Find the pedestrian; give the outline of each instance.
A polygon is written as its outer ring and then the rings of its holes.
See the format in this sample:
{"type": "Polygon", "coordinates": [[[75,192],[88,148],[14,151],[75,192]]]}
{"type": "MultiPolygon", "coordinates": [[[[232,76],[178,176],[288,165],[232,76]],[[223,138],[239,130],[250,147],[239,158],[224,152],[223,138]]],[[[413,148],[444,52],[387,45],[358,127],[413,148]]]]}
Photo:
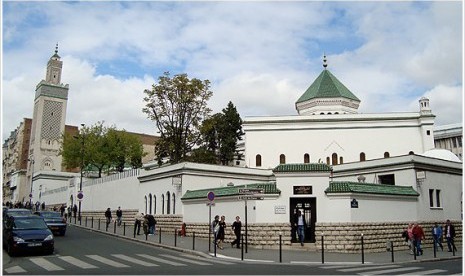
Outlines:
{"type": "Polygon", "coordinates": [[[45,211],[45,202],[42,202],[41,207],[42,212],[44,209],[45,211]]]}
{"type": "Polygon", "coordinates": [[[220,249],[224,249],[223,245],[225,236],[225,229],[226,227],[225,216],[223,215],[220,220],[218,224],[219,226],[219,228],[217,236],[218,246],[220,249]]]}
{"type": "Polygon", "coordinates": [[[134,232],[135,234],[137,230],[137,235],[140,235],[141,222],[142,223],[144,219],[144,213],[139,213],[141,214],[136,214],[135,219],[135,223],[134,232]]]}
{"type": "Polygon", "coordinates": [[[146,214],[143,218],[142,224],[143,228],[144,235],[147,236],[148,234],[148,215],[146,214]]]}
{"type": "Polygon", "coordinates": [[[242,225],[239,216],[236,216],[236,219],[232,225],[232,229],[236,237],[236,238],[231,244],[232,248],[236,243],[236,247],[239,248],[240,248],[240,241],[241,229],[242,225]]]}
{"type": "Polygon", "coordinates": [[[407,231],[407,239],[408,245],[410,252],[411,255],[415,254],[414,253],[414,242],[413,227],[413,223],[409,223],[409,224],[406,231],[407,231]]]}
{"type": "Polygon", "coordinates": [[[75,218],[77,215],[77,213],[78,209],[76,204],[74,204],[73,209],[73,214],[75,218]]]}
{"type": "Polygon", "coordinates": [[[416,249],[417,255],[423,255],[423,251],[421,247],[421,241],[425,239],[424,231],[423,231],[422,227],[415,222],[412,231],[414,239],[414,246],[416,249]]]}
{"type": "Polygon", "coordinates": [[[111,209],[110,208],[106,208],[108,209],[105,211],[106,225],[107,229],[112,219],[111,209]]]}
{"type": "Polygon", "coordinates": [[[220,226],[219,225],[219,215],[216,215],[214,218],[214,220],[211,225],[211,227],[214,237],[214,243],[216,247],[217,245],[217,239],[220,226]]]}
{"type": "Polygon", "coordinates": [[[455,233],[455,228],[451,223],[449,219],[446,221],[445,230],[444,228],[448,247],[448,252],[452,252],[452,250],[457,251],[457,249],[454,243],[455,233]]]}
{"type": "Polygon", "coordinates": [[[442,227],[438,226],[438,225],[437,221],[432,229],[432,231],[433,241],[435,246],[439,246],[443,252],[443,246],[441,241],[443,232],[442,227]]]}
{"type": "Polygon", "coordinates": [[[68,217],[71,218],[72,211],[71,210],[71,206],[68,206],[67,209],[68,217]]]}
{"type": "Polygon", "coordinates": [[[148,231],[149,235],[155,235],[155,226],[157,222],[156,221],[153,215],[152,214],[148,214],[147,216],[148,222],[148,231]]]}
{"type": "Polygon", "coordinates": [[[60,211],[62,218],[64,216],[65,210],[66,209],[64,204],[62,204],[62,206],[60,207],[60,211]]]}
{"type": "Polygon", "coordinates": [[[297,232],[299,240],[302,246],[304,245],[305,233],[306,222],[304,216],[300,210],[298,210],[294,220],[294,223],[297,229],[297,232]]]}
{"type": "Polygon", "coordinates": [[[122,212],[121,207],[118,207],[118,210],[116,211],[117,221],[118,226],[121,226],[122,218],[122,212]]]}

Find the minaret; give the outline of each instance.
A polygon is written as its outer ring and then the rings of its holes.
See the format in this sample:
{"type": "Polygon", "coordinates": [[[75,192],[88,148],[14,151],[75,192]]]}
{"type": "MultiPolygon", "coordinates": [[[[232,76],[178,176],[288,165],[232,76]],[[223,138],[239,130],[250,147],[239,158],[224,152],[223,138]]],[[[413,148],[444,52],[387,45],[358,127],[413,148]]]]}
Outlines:
{"type": "Polygon", "coordinates": [[[28,176],[29,178],[33,170],[35,172],[42,171],[62,171],[62,158],[59,154],[60,149],[65,126],[66,113],[69,85],[65,85],[61,83],[61,79],[63,62],[58,54],[58,43],[54,53],[47,63],[45,80],[41,80],[36,87],[34,106],[29,154],[30,164],[33,163],[33,168],[28,164],[28,176]]]}

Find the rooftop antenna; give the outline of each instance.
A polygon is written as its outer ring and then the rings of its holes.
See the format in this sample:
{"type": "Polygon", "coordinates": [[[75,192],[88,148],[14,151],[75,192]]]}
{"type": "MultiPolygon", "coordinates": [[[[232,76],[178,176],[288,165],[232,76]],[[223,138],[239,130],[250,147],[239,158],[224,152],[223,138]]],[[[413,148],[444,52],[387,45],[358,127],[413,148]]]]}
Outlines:
{"type": "Polygon", "coordinates": [[[324,52],[323,65],[324,69],[326,70],[326,69],[328,65],[327,66],[327,61],[325,53],[324,52]]]}
{"type": "Polygon", "coordinates": [[[59,53],[58,52],[58,42],[56,43],[55,54],[59,53]]]}

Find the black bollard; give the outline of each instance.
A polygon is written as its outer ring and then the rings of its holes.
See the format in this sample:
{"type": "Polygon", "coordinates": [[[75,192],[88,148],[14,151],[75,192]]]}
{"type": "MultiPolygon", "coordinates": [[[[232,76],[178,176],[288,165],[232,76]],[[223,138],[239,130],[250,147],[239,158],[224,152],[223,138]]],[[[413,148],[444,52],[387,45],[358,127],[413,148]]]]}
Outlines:
{"type": "Polygon", "coordinates": [[[159,243],[161,243],[162,239],[162,230],[160,226],[159,231],[159,243]]]}
{"type": "Polygon", "coordinates": [[[280,233],[279,238],[279,262],[282,263],[282,236],[280,233]]]}
{"type": "Polygon", "coordinates": [[[434,258],[436,258],[436,254],[437,248],[436,242],[433,237],[433,252],[434,258]]]}
{"type": "Polygon", "coordinates": [[[417,256],[416,243],[414,240],[413,245],[413,251],[414,255],[413,253],[414,257],[414,260],[418,259],[416,258],[417,256]]]}
{"type": "Polygon", "coordinates": [[[114,233],[116,233],[116,227],[117,223],[115,219],[114,224],[114,233]]]}
{"type": "Polygon", "coordinates": [[[85,217],[85,227],[87,227],[87,217],[85,217]]]}
{"type": "Polygon", "coordinates": [[[93,230],[93,217],[91,217],[91,227],[93,230]]]}
{"type": "Polygon", "coordinates": [[[364,264],[364,245],[363,232],[361,235],[361,246],[362,260],[362,264],[364,264]]]}
{"type": "Polygon", "coordinates": [[[390,242],[391,256],[391,260],[394,264],[394,248],[393,241],[390,242]]]}
{"type": "Polygon", "coordinates": [[[324,235],[322,232],[321,241],[321,250],[322,256],[321,254],[322,264],[324,264],[324,235]]]}
{"type": "Polygon", "coordinates": [[[134,230],[133,237],[136,238],[137,224],[137,219],[134,224],[134,230]]]}
{"type": "Polygon", "coordinates": [[[174,234],[174,245],[176,248],[177,244],[177,230],[175,227],[174,234]]]}
{"type": "Polygon", "coordinates": [[[124,221],[123,224],[123,236],[125,236],[126,225],[124,221]]]}
{"type": "Polygon", "coordinates": [[[195,250],[195,232],[193,232],[193,241],[192,250],[195,250]]]}
{"type": "Polygon", "coordinates": [[[217,257],[216,253],[217,251],[217,238],[215,234],[214,241],[214,256],[217,257]]]}
{"type": "Polygon", "coordinates": [[[244,237],[242,233],[241,236],[241,260],[244,260],[244,237]]]}
{"type": "Polygon", "coordinates": [[[98,220],[98,230],[100,230],[100,217],[98,220]]]}

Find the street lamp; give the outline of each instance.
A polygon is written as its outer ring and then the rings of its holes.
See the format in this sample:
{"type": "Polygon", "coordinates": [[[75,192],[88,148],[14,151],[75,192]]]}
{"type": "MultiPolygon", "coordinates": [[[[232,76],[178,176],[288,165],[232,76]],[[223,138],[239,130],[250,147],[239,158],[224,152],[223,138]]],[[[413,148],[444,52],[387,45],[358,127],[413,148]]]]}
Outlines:
{"type": "Polygon", "coordinates": [[[33,183],[34,166],[35,163],[33,155],[31,155],[31,157],[27,159],[29,160],[32,173],[31,171],[31,184],[29,198],[29,203],[32,210],[32,199],[33,183]]]}
{"type": "MultiPolygon", "coordinates": [[[[80,180],[79,193],[82,193],[82,183],[83,175],[84,163],[85,145],[85,137],[83,133],[81,136],[81,161],[80,176],[80,180]]],[[[79,201],[78,214],[78,220],[81,221],[81,205],[82,197],[81,200],[78,196],[79,201]]],[[[85,124],[81,124],[81,131],[83,127],[84,129],[85,124]]]]}

